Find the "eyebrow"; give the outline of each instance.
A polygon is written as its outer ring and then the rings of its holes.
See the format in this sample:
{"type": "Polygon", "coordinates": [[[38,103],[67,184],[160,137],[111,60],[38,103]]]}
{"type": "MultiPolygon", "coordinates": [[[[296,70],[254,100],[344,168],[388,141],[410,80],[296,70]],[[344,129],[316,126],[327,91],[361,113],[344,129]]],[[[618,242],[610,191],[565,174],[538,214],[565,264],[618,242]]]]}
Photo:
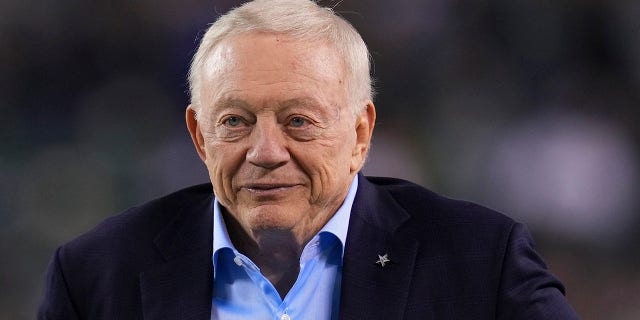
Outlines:
{"type": "Polygon", "coordinates": [[[251,106],[251,104],[241,99],[236,98],[232,97],[230,97],[221,100],[215,103],[213,107],[220,108],[226,108],[234,106],[239,107],[246,109],[249,109],[251,106]]]}
{"type": "Polygon", "coordinates": [[[281,106],[285,108],[290,108],[298,106],[307,107],[313,107],[322,106],[322,105],[318,100],[308,97],[304,97],[300,98],[294,98],[286,100],[278,104],[281,106]]]}
{"type": "MultiPolygon", "coordinates": [[[[322,104],[316,99],[309,97],[302,97],[298,98],[293,98],[280,102],[278,102],[278,106],[282,107],[287,109],[299,106],[306,107],[313,107],[322,106],[322,104]]],[[[233,97],[229,97],[220,100],[214,105],[216,108],[220,108],[239,107],[245,109],[252,109],[253,105],[250,103],[240,98],[233,97]]]]}

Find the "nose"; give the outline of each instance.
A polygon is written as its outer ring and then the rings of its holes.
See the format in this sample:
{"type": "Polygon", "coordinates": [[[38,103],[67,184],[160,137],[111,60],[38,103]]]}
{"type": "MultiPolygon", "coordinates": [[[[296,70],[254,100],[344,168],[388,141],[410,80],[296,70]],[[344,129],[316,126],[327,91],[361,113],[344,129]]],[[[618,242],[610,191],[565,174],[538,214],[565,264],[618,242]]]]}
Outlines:
{"type": "Polygon", "coordinates": [[[252,164],[263,168],[272,169],[282,166],[290,160],[290,155],[286,145],[286,138],[279,126],[275,121],[266,121],[257,121],[251,133],[251,137],[250,141],[251,145],[246,155],[247,161],[252,164]]]}

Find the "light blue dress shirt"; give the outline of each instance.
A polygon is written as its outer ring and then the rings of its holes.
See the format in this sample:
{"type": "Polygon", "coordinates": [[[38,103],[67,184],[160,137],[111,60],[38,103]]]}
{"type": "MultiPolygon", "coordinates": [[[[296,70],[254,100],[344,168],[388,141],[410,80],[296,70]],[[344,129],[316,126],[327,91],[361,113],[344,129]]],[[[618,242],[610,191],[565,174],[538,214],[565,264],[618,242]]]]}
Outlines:
{"type": "Polygon", "coordinates": [[[216,199],[214,204],[213,243],[214,285],[211,319],[272,319],[276,320],[321,319],[338,319],[343,255],[351,209],[358,185],[357,175],[353,180],[345,200],[336,213],[318,233],[309,242],[304,248],[300,258],[300,271],[296,282],[283,300],[275,288],[261,273],[259,269],[249,258],[237,251],[231,242],[222,216],[220,206],[216,199]]]}

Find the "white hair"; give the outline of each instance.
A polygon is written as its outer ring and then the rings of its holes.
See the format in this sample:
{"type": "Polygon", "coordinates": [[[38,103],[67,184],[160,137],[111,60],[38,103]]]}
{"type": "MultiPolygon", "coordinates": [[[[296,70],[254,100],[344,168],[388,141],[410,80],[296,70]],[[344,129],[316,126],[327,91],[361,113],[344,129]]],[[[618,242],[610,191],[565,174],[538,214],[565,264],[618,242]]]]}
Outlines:
{"type": "Polygon", "coordinates": [[[346,69],[346,88],[354,114],[358,114],[365,106],[362,102],[373,99],[373,92],[369,61],[369,53],[366,45],[359,34],[351,24],[343,18],[335,14],[331,8],[322,7],[310,0],[254,0],[231,10],[211,25],[204,35],[198,49],[193,58],[189,73],[189,82],[191,98],[191,103],[198,111],[200,107],[200,94],[203,70],[207,59],[217,45],[223,40],[232,36],[253,31],[270,32],[287,35],[297,40],[313,42],[318,41],[328,41],[338,52],[341,56],[346,69]]]}

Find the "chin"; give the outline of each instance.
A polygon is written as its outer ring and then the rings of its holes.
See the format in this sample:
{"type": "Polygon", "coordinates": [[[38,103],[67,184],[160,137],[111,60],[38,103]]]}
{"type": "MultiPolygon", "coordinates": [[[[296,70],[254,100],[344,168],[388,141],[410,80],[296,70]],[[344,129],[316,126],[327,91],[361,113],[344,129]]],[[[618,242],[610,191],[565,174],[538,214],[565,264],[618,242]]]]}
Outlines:
{"type": "Polygon", "coordinates": [[[296,212],[290,208],[278,206],[261,206],[261,207],[252,209],[249,214],[248,221],[252,230],[278,230],[283,231],[292,229],[296,225],[296,221],[300,220],[299,217],[292,216],[291,212],[296,212]]]}

